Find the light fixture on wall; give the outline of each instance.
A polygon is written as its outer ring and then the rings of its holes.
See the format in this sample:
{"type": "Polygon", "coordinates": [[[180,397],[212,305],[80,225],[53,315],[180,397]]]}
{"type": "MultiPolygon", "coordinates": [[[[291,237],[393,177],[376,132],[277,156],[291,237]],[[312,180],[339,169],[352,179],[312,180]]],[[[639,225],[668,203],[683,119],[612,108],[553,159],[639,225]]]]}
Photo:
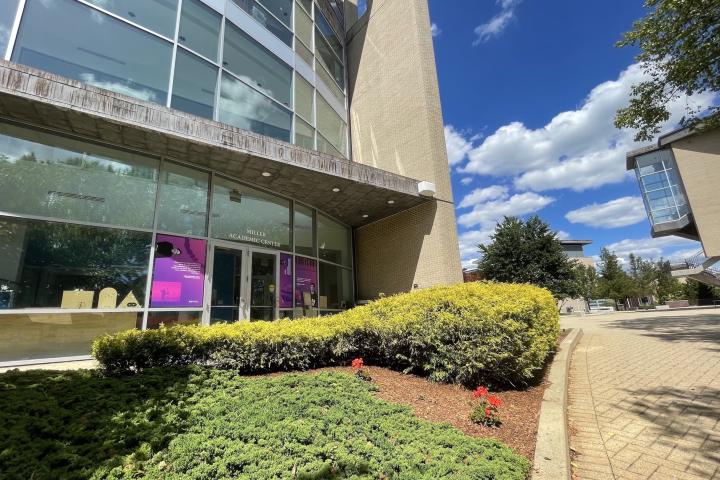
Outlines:
{"type": "Polygon", "coordinates": [[[336,187],[335,187],[331,189],[333,190],[332,191],[336,193],[340,192],[340,188],[336,187]]]}
{"type": "Polygon", "coordinates": [[[269,172],[265,171],[266,172],[262,172],[262,176],[265,177],[270,177],[273,175],[269,172]]]}
{"type": "Polygon", "coordinates": [[[369,215],[367,214],[363,214],[362,217],[363,218],[365,219],[369,217],[369,215]]]}
{"type": "Polygon", "coordinates": [[[393,200],[389,200],[386,202],[390,205],[392,205],[396,202],[393,200]]]}

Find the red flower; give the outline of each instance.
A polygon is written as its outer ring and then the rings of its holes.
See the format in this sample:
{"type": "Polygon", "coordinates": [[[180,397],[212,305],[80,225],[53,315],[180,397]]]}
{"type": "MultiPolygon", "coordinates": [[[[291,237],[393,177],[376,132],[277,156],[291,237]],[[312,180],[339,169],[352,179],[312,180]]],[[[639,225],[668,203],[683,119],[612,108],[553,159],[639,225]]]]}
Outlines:
{"type": "Polygon", "coordinates": [[[473,393],[473,397],[476,398],[481,398],[488,394],[488,389],[482,386],[479,386],[473,393]]]}
{"type": "Polygon", "coordinates": [[[495,396],[489,395],[487,398],[488,403],[493,406],[497,408],[502,406],[502,400],[499,398],[495,396]]]}
{"type": "Polygon", "coordinates": [[[485,410],[485,415],[486,417],[490,417],[491,415],[491,410],[488,406],[485,410]]]}
{"type": "Polygon", "coordinates": [[[361,358],[357,358],[353,360],[351,365],[353,369],[354,368],[359,369],[363,367],[363,359],[361,358]]]}

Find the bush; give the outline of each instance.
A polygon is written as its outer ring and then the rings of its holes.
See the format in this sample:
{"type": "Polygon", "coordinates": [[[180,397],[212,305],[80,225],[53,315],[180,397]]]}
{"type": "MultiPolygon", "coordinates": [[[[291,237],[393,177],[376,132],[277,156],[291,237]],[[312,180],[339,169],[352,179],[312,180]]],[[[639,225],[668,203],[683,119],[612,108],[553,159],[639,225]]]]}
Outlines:
{"type": "Polygon", "coordinates": [[[446,424],[434,424],[414,417],[409,407],[385,402],[371,395],[372,385],[339,373],[301,374],[250,378],[228,371],[190,367],[173,369],[150,369],[133,376],[109,377],[86,371],[17,371],[0,374],[0,477],[6,480],[102,479],[107,480],[154,479],[206,480],[211,479],[364,479],[431,480],[440,478],[525,480],[531,464],[495,440],[472,438],[446,424]]]}
{"type": "Polygon", "coordinates": [[[348,363],[354,358],[362,356],[367,363],[427,376],[436,381],[462,384],[473,387],[479,384],[508,385],[525,384],[533,378],[555,346],[559,332],[559,318],[554,299],[548,291],[533,286],[477,282],[451,286],[436,287],[384,298],[333,316],[271,322],[247,322],[209,326],[182,326],[144,331],[133,330],[101,337],[93,343],[93,354],[108,373],[123,373],[161,366],[176,366],[192,364],[211,365],[248,374],[288,370],[300,370],[348,363]]]}

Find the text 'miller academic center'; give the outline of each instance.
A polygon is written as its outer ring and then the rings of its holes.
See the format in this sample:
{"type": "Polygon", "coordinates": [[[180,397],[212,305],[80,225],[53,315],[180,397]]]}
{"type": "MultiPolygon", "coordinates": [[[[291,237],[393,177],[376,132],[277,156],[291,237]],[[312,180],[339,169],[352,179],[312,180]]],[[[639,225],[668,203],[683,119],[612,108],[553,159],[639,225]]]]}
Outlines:
{"type": "Polygon", "coordinates": [[[360,16],[355,0],[3,0],[0,4],[0,52],[5,52],[0,64],[0,366],[87,358],[92,340],[105,333],[172,325],[267,320],[329,315],[383,295],[462,281],[454,213],[427,0],[374,0],[360,16]]]}

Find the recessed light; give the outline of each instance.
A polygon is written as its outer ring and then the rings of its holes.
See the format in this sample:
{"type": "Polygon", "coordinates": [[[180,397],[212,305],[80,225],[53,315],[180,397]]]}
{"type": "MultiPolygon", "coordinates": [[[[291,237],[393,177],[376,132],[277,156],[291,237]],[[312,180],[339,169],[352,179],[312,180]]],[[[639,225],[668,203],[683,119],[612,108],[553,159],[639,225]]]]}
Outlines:
{"type": "Polygon", "coordinates": [[[340,192],[340,188],[336,187],[335,187],[331,189],[333,190],[332,191],[336,193],[340,192]]]}
{"type": "Polygon", "coordinates": [[[369,216],[368,214],[364,214],[363,213],[362,218],[368,218],[369,216]]]}
{"type": "Polygon", "coordinates": [[[395,201],[393,200],[388,200],[387,203],[391,205],[395,203],[395,201]]]}
{"type": "Polygon", "coordinates": [[[273,175],[269,172],[262,172],[262,176],[265,177],[270,177],[273,175]]]}

